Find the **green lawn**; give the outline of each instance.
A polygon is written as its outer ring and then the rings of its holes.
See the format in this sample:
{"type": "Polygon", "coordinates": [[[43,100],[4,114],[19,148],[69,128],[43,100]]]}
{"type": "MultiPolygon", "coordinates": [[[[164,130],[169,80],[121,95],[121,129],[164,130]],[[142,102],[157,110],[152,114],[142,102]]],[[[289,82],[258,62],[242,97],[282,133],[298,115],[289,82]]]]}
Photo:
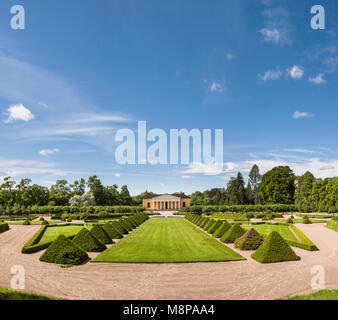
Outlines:
{"type": "MultiPolygon", "coordinates": [[[[61,234],[62,234],[68,237],[69,236],[75,235],[85,226],[79,226],[71,225],[69,226],[62,226],[48,227],[44,233],[40,241],[41,242],[53,241],[54,240],[61,234]]],[[[90,230],[92,228],[90,227],[85,227],[90,230]]]]}
{"type": "Polygon", "coordinates": [[[26,292],[15,290],[8,289],[6,288],[0,287],[0,300],[59,300],[59,299],[37,294],[36,293],[26,292]]]}
{"type": "Polygon", "coordinates": [[[307,295],[297,296],[287,298],[284,300],[338,300],[338,290],[322,290],[315,293],[307,295]]]}
{"type": "Polygon", "coordinates": [[[224,261],[239,260],[243,260],[244,258],[229,248],[220,243],[200,230],[183,218],[173,218],[169,219],[163,218],[151,219],[146,222],[137,229],[114,245],[97,256],[93,261],[96,262],[129,262],[140,263],[191,262],[224,261]]]}
{"type": "Polygon", "coordinates": [[[245,225],[243,223],[242,227],[247,230],[253,228],[258,232],[264,236],[266,236],[272,232],[272,231],[276,231],[286,240],[298,241],[298,240],[294,235],[288,226],[267,224],[247,225],[245,225]]]}

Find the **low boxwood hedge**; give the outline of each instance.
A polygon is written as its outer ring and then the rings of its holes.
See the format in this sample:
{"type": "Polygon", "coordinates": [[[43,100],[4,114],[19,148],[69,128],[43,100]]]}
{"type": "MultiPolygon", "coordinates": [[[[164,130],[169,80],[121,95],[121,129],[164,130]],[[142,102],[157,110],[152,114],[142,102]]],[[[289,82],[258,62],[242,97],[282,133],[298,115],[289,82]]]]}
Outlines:
{"type": "Polygon", "coordinates": [[[1,222],[0,225],[0,233],[4,232],[10,229],[8,223],[4,222],[1,222]]]}
{"type": "Polygon", "coordinates": [[[326,226],[326,227],[337,232],[338,232],[338,221],[334,220],[329,220],[326,226]]]}

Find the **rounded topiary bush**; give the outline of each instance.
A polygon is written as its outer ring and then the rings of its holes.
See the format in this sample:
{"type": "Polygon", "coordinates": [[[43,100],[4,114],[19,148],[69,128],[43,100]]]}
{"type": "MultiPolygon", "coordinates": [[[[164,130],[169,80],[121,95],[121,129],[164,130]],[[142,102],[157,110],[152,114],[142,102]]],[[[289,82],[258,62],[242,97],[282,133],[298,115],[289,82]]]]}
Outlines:
{"type": "Polygon", "coordinates": [[[294,220],[293,222],[292,218],[290,218],[285,222],[289,224],[294,224],[294,220]]]}
{"type": "Polygon", "coordinates": [[[263,237],[253,228],[249,230],[242,236],[235,241],[235,247],[241,250],[257,250],[263,242],[263,237]]]}
{"type": "Polygon", "coordinates": [[[84,250],[88,252],[101,252],[105,250],[106,246],[94,236],[93,235],[87,228],[82,228],[72,241],[78,246],[84,250]]]}
{"type": "Polygon", "coordinates": [[[239,223],[235,223],[221,238],[221,241],[224,243],[233,243],[244,234],[245,234],[245,230],[243,229],[239,223]]]}
{"type": "Polygon", "coordinates": [[[293,250],[289,245],[282,237],[278,232],[272,231],[264,241],[260,247],[250,256],[258,262],[265,263],[270,263],[286,261],[294,261],[299,259],[293,250]]]}
{"type": "Polygon", "coordinates": [[[93,236],[104,244],[111,244],[112,242],[111,238],[110,237],[100,225],[95,225],[91,230],[91,232],[93,236]]]}
{"type": "Polygon", "coordinates": [[[75,244],[73,242],[63,235],[59,235],[59,236],[48,248],[40,257],[40,261],[59,264],[70,265],[77,265],[82,263],[88,259],[88,256],[86,252],[75,244]]]}

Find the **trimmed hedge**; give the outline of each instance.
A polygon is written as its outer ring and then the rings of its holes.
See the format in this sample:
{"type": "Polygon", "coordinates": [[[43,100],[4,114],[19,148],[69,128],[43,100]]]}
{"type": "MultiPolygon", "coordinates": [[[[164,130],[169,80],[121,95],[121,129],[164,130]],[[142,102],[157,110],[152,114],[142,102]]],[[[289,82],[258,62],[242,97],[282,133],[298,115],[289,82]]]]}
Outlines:
{"type": "Polygon", "coordinates": [[[252,228],[253,229],[248,230],[245,234],[236,240],[234,244],[236,249],[237,248],[241,250],[257,250],[263,242],[264,240],[263,238],[256,230],[252,228]]]}
{"type": "Polygon", "coordinates": [[[104,244],[111,244],[112,242],[111,238],[110,237],[100,225],[96,225],[91,229],[90,233],[91,232],[93,236],[104,244]]]}
{"type": "Polygon", "coordinates": [[[237,223],[235,223],[228,231],[224,233],[220,240],[224,243],[233,243],[239,238],[243,235],[245,234],[245,230],[237,223]]]}
{"type": "Polygon", "coordinates": [[[207,230],[207,231],[209,234],[213,234],[222,224],[222,221],[220,220],[216,220],[207,230]]]}
{"type": "Polygon", "coordinates": [[[296,241],[287,240],[288,244],[289,244],[296,247],[310,251],[317,251],[319,250],[313,242],[301,231],[295,226],[292,224],[289,225],[289,226],[294,232],[301,242],[294,242],[296,241]]]}
{"type": "Polygon", "coordinates": [[[231,225],[226,221],[224,221],[218,229],[214,232],[213,237],[217,238],[221,238],[231,227],[231,225]]]}
{"type": "Polygon", "coordinates": [[[295,253],[289,245],[278,232],[272,231],[264,241],[262,245],[250,256],[258,262],[265,263],[271,263],[287,261],[294,261],[299,259],[295,253]]]}
{"type": "Polygon", "coordinates": [[[73,242],[63,235],[59,235],[59,236],[48,248],[43,254],[40,258],[40,261],[59,264],[68,265],[78,265],[82,263],[88,259],[88,256],[86,252],[75,244],[73,242]]]}
{"type": "Polygon", "coordinates": [[[88,229],[84,228],[82,228],[74,238],[72,241],[79,247],[88,252],[101,252],[105,250],[106,246],[93,235],[88,229]]]}
{"type": "Polygon", "coordinates": [[[337,232],[338,232],[338,221],[334,220],[329,220],[326,226],[326,227],[337,232]]]}
{"type": "Polygon", "coordinates": [[[0,233],[2,233],[10,229],[8,223],[4,222],[3,222],[1,223],[0,224],[0,233]]]}
{"type": "Polygon", "coordinates": [[[209,227],[210,227],[217,221],[213,219],[209,219],[208,223],[205,224],[203,228],[206,232],[207,231],[209,227]]]}
{"type": "Polygon", "coordinates": [[[111,239],[119,239],[123,237],[123,235],[118,231],[116,227],[109,223],[107,223],[102,226],[102,227],[107,234],[108,234],[111,239]]]}
{"type": "Polygon", "coordinates": [[[111,224],[123,235],[124,235],[128,234],[128,230],[122,226],[124,225],[119,221],[114,221],[109,223],[111,224]]]}

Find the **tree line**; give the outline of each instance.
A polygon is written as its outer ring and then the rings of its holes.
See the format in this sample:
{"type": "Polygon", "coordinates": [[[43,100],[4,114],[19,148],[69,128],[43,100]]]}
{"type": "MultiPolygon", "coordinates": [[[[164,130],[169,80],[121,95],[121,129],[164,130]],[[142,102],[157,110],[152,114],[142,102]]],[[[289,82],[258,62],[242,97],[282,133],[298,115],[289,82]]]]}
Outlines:
{"type": "Polygon", "coordinates": [[[76,180],[70,185],[67,180],[57,180],[56,183],[49,188],[35,184],[31,184],[31,180],[26,178],[17,183],[9,177],[5,177],[0,187],[0,206],[5,207],[9,207],[20,206],[24,207],[35,206],[87,206],[118,206],[139,205],[140,203],[131,197],[127,186],[123,185],[120,190],[116,184],[109,186],[104,186],[98,177],[95,175],[90,177],[86,182],[85,179],[76,180]]]}
{"type": "Polygon", "coordinates": [[[286,166],[278,166],[261,175],[258,167],[256,164],[250,170],[247,185],[240,171],[236,177],[232,177],[225,188],[216,188],[202,192],[198,191],[191,195],[191,205],[241,205],[260,204],[264,205],[269,204],[296,204],[299,210],[304,212],[321,211],[338,212],[338,177],[328,178],[323,179],[315,178],[311,172],[307,172],[301,176],[296,176],[290,167],[286,166]]]}

